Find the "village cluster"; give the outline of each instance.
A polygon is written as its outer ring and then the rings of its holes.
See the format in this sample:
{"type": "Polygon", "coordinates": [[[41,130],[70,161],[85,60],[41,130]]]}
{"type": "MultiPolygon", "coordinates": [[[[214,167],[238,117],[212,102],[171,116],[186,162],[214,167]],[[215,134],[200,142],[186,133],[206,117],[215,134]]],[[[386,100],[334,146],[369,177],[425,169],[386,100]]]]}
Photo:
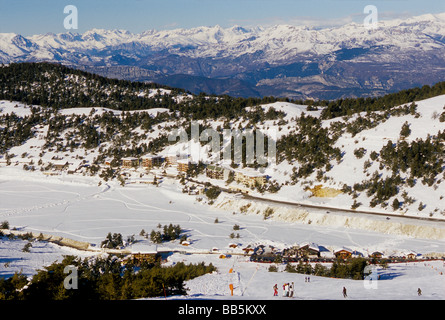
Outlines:
{"type": "MultiPolygon", "coordinates": [[[[196,169],[198,164],[191,161],[189,155],[174,154],[172,155],[147,155],[140,157],[125,157],[121,159],[119,167],[113,167],[113,169],[119,169],[120,175],[126,184],[157,184],[161,182],[163,176],[175,177],[187,177],[189,170],[196,169]]],[[[270,177],[252,168],[233,168],[227,165],[213,164],[207,164],[204,171],[207,178],[215,180],[225,181],[229,180],[237,183],[233,185],[228,186],[228,191],[247,193],[252,189],[256,187],[263,187],[267,182],[270,177]]],[[[48,176],[56,176],[63,173],[70,174],[80,174],[85,172],[86,168],[91,166],[88,160],[82,159],[82,157],[69,161],[59,156],[55,156],[43,162],[39,160],[39,165],[43,166],[42,173],[48,176]]],[[[35,165],[34,161],[26,159],[17,159],[9,163],[4,159],[0,159],[0,164],[7,165],[23,165],[25,170],[35,170],[35,165]]],[[[100,166],[104,169],[111,168],[112,159],[106,159],[100,166]]],[[[199,188],[194,191],[199,192],[204,188],[199,188]]]]}
{"type": "MultiPolygon", "coordinates": [[[[234,255],[240,255],[248,257],[249,261],[253,262],[273,264],[282,264],[302,262],[307,263],[332,263],[336,261],[348,261],[349,259],[360,258],[367,259],[370,263],[375,264],[414,262],[441,260],[445,261],[445,257],[433,257],[425,256],[413,251],[408,251],[395,255],[388,256],[383,253],[378,251],[366,252],[362,252],[345,247],[341,247],[330,249],[312,242],[305,242],[282,249],[269,245],[262,244],[242,246],[233,242],[228,244],[227,250],[220,248],[214,247],[205,252],[200,250],[200,253],[216,254],[221,259],[230,259],[234,255]]],[[[132,252],[125,258],[135,262],[148,261],[152,262],[158,259],[165,260],[173,251],[187,253],[187,249],[181,250],[180,249],[174,250],[160,251],[153,247],[149,249],[145,246],[142,248],[132,248],[132,252]]],[[[187,247],[191,244],[189,241],[182,241],[181,245],[187,247]]],[[[310,278],[305,280],[309,282],[310,278]]],[[[194,250],[189,253],[198,251],[194,250]]]]}
{"type": "Polygon", "coordinates": [[[282,250],[270,245],[258,245],[257,247],[253,248],[248,247],[243,249],[246,253],[250,254],[250,260],[257,262],[264,262],[268,263],[281,262],[285,263],[302,261],[307,262],[332,262],[337,259],[344,260],[355,258],[363,258],[372,259],[376,262],[380,262],[384,261],[389,262],[404,262],[424,260],[430,260],[430,258],[421,256],[420,254],[413,251],[407,251],[400,255],[394,256],[388,256],[379,251],[363,252],[345,247],[341,247],[330,249],[312,242],[306,242],[289,247],[282,250]]]}
{"type": "MultiPolygon", "coordinates": [[[[154,168],[161,168],[163,174],[174,176],[181,175],[186,176],[189,170],[197,166],[197,164],[192,162],[187,155],[174,154],[165,156],[157,155],[147,155],[140,158],[132,157],[127,157],[122,159],[122,169],[135,169],[142,168],[146,170],[150,170],[154,168]]],[[[266,174],[263,174],[258,171],[251,168],[235,169],[229,166],[214,164],[210,164],[205,167],[205,173],[207,177],[211,179],[227,181],[232,176],[234,181],[242,185],[239,187],[228,187],[235,191],[249,193],[248,189],[242,187],[252,188],[256,186],[262,186],[266,183],[268,178],[266,174]]],[[[142,179],[131,180],[136,183],[154,183],[156,175],[149,175],[142,179]]]]}

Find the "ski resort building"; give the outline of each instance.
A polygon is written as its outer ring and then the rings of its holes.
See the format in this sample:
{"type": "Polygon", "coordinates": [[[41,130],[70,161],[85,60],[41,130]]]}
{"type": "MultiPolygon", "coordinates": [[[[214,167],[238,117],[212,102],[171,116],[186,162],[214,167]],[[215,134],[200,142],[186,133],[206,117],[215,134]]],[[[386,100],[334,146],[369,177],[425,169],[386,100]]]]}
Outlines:
{"type": "Polygon", "coordinates": [[[262,186],[266,183],[267,179],[267,176],[255,170],[248,168],[240,170],[235,170],[234,173],[234,179],[235,181],[243,184],[249,187],[254,187],[257,185],[262,186]]]}
{"type": "Polygon", "coordinates": [[[130,254],[124,258],[123,263],[130,262],[137,264],[144,262],[154,263],[160,256],[159,252],[158,252],[156,247],[148,247],[142,246],[132,245],[130,249],[130,254]]]}
{"type": "Polygon", "coordinates": [[[69,163],[65,161],[66,162],[62,161],[58,161],[53,164],[54,165],[54,169],[60,171],[61,171],[67,168],[69,164],[69,163]]]}
{"type": "Polygon", "coordinates": [[[224,177],[224,170],[223,168],[216,165],[208,165],[206,168],[206,176],[210,178],[215,179],[222,180],[224,177]]]}
{"type": "Polygon", "coordinates": [[[334,254],[336,258],[341,259],[348,259],[352,257],[352,250],[351,250],[347,248],[341,247],[343,248],[339,248],[335,250],[334,249],[334,254]]]}
{"type": "Polygon", "coordinates": [[[143,157],[142,158],[142,166],[147,169],[150,169],[154,167],[160,167],[164,161],[164,158],[161,156],[151,155],[147,155],[143,157]]]}
{"type": "Polygon", "coordinates": [[[188,155],[184,154],[169,154],[165,157],[165,161],[168,166],[178,165],[177,164],[180,159],[181,160],[188,159],[188,155]]]}
{"type": "Polygon", "coordinates": [[[297,250],[297,255],[300,257],[315,258],[320,256],[320,250],[318,245],[314,243],[302,243],[297,250]]]}
{"type": "Polygon", "coordinates": [[[139,159],[134,157],[125,157],[127,158],[122,158],[122,167],[125,168],[131,168],[138,167],[139,165],[139,159]]]}
{"type": "Polygon", "coordinates": [[[370,258],[374,258],[379,259],[383,257],[383,253],[379,252],[380,251],[376,251],[372,253],[371,252],[370,258]]]}
{"type": "Polygon", "coordinates": [[[177,166],[178,172],[188,173],[187,172],[190,166],[189,160],[187,159],[179,159],[181,160],[177,160],[177,166]]]}
{"type": "Polygon", "coordinates": [[[223,180],[228,180],[231,169],[230,171],[229,169],[216,165],[211,164],[206,167],[206,176],[212,179],[223,180]]]}

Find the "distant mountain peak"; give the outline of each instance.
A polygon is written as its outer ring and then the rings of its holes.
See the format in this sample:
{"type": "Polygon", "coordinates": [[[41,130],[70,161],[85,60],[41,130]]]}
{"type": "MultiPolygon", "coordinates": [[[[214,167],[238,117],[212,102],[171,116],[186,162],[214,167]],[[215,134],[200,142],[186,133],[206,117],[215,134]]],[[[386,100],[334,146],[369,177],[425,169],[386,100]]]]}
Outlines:
{"type": "Polygon", "coordinates": [[[237,25],[226,28],[219,26],[204,26],[187,29],[149,30],[139,33],[116,29],[111,30],[94,28],[81,34],[71,32],[24,37],[16,34],[0,34],[0,63],[35,61],[54,61],[91,70],[98,70],[108,77],[104,70],[115,75],[120,66],[118,77],[144,81],[168,80],[170,76],[187,75],[181,83],[186,90],[191,83],[197,91],[209,89],[207,79],[218,80],[218,88],[212,87],[212,93],[235,93],[232,80],[242,81],[247,93],[257,92],[268,95],[311,98],[321,94],[325,98],[362,95],[376,95],[409,87],[445,80],[442,71],[445,66],[443,51],[445,44],[445,13],[423,15],[406,19],[382,20],[376,30],[369,30],[362,24],[352,22],[339,27],[319,28],[286,24],[248,28],[237,25]],[[132,71],[124,73],[122,67],[132,71]],[[153,78],[154,73],[163,78],[153,78]],[[226,87],[222,84],[227,79],[226,87]]]}

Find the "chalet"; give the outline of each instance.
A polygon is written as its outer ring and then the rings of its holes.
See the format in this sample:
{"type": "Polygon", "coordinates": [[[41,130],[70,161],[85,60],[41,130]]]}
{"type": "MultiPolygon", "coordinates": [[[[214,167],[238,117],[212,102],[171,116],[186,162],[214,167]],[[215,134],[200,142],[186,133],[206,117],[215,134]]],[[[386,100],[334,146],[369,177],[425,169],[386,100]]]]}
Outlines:
{"type": "Polygon", "coordinates": [[[111,167],[112,163],[112,160],[114,159],[110,158],[107,157],[104,161],[103,165],[106,167],[111,167]]]}
{"type": "Polygon", "coordinates": [[[245,255],[249,255],[253,253],[254,252],[254,248],[253,248],[249,246],[242,249],[242,251],[243,251],[245,255]]]}
{"type": "Polygon", "coordinates": [[[374,258],[379,259],[383,257],[383,253],[376,251],[372,253],[371,252],[370,258],[374,258]]]}
{"type": "Polygon", "coordinates": [[[151,263],[155,263],[158,257],[158,253],[146,253],[142,252],[140,253],[132,253],[124,258],[123,260],[123,264],[130,262],[133,264],[138,265],[141,263],[146,262],[151,263]]]}
{"type": "Polygon", "coordinates": [[[320,250],[318,245],[314,243],[302,243],[297,250],[297,254],[301,257],[312,258],[320,257],[320,250]]]}
{"type": "Polygon", "coordinates": [[[157,249],[149,247],[133,245],[131,248],[130,254],[124,258],[124,263],[129,261],[135,264],[139,264],[143,262],[154,263],[155,263],[159,256],[157,249]]]}
{"type": "Polygon", "coordinates": [[[351,258],[352,254],[352,250],[342,247],[344,248],[341,248],[334,250],[334,254],[336,258],[341,259],[347,259],[351,258]]]}
{"type": "Polygon", "coordinates": [[[59,162],[54,163],[54,169],[60,171],[61,171],[67,168],[69,164],[68,162],[59,161],[59,162]]]}
{"type": "Polygon", "coordinates": [[[352,253],[351,257],[356,258],[363,258],[364,256],[365,255],[361,252],[356,250],[355,249],[352,253]]]}
{"type": "Polygon", "coordinates": [[[154,167],[160,167],[164,161],[164,158],[161,156],[149,155],[145,155],[147,156],[142,157],[142,166],[147,169],[150,169],[154,167]]]}
{"type": "Polygon", "coordinates": [[[139,166],[139,159],[134,157],[125,157],[127,158],[122,158],[122,167],[125,168],[134,168],[139,166]]]}
{"type": "Polygon", "coordinates": [[[234,179],[235,181],[243,184],[249,187],[254,187],[257,185],[262,186],[266,183],[267,179],[266,175],[259,172],[255,170],[248,168],[247,169],[239,170],[235,170],[234,179]]]}
{"type": "Polygon", "coordinates": [[[284,255],[287,259],[296,258],[298,255],[299,246],[293,245],[295,246],[293,246],[289,248],[285,248],[283,251],[283,257],[284,255]]]}
{"type": "Polygon", "coordinates": [[[405,254],[406,259],[411,260],[415,260],[417,258],[417,254],[414,252],[411,251],[405,254]]]}

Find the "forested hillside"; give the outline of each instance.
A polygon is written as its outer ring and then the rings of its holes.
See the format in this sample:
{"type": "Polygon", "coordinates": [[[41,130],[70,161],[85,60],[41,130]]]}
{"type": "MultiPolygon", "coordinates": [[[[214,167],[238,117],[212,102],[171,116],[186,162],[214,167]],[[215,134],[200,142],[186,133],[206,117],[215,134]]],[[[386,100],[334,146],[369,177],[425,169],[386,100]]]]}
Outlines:
{"type": "MultiPolygon", "coordinates": [[[[53,167],[55,162],[63,160],[71,164],[72,170],[85,175],[97,176],[104,180],[121,179],[120,163],[122,158],[130,156],[139,158],[147,154],[161,153],[177,143],[167,140],[174,129],[184,129],[190,135],[191,120],[199,121],[200,130],[211,128],[220,132],[224,129],[253,130],[267,131],[272,128],[276,129],[277,163],[276,167],[260,165],[256,162],[247,166],[257,169],[268,175],[268,184],[256,190],[261,193],[274,193],[289,200],[307,199],[307,191],[318,185],[342,190],[342,194],[333,200],[333,204],[351,208],[374,208],[440,217],[445,216],[444,186],[445,82],[375,98],[346,99],[333,101],[299,101],[269,97],[260,98],[236,98],[224,96],[193,95],[182,90],[152,84],[109,79],[54,64],[40,63],[23,63],[0,67],[0,120],[0,159],[8,166],[19,165],[28,170],[45,172],[53,167]],[[104,167],[104,162],[110,162],[112,166],[104,167]]],[[[232,168],[243,167],[246,163],[232,163],[232,168]]],[[[203,170],[197,170],[191,175],[197,175],[203,170]]]]}

